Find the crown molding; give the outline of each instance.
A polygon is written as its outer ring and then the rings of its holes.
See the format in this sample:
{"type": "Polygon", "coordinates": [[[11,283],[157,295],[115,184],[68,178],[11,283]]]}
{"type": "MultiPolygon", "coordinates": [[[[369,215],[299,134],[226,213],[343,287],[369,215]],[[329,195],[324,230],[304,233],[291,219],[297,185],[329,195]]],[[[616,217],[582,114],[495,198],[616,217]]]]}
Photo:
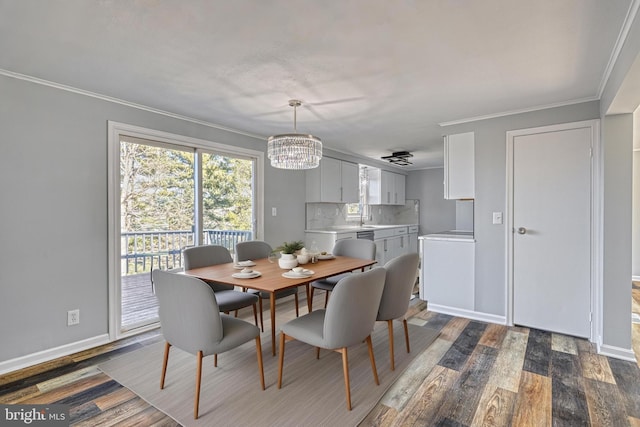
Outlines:
{"type": "Polygon", "coordinates": [[[19,73],[0,68],[0,75],[26,81],[37,84],[51,87],[65,91],[86,96],[121,105],[185,121],[249,137],[266,141],[267,137],[246,132],[236,129],[227,127],[210,122],[162,110],[113,97],[89,91],[58,83],[19,73]]]}
{"type": "Polygon", "coordinates": [[[617,61],[623,46],[627,38],[634,20],[640,7],[640,0],[632,0],[626,16],[610,57],[598,90],[598,99],[601,98],[612,71],[617,61]]]}
{"type": "Polygon", "coordinates": [[[460,119],[456,120],[438,123],[439,126],[443,127],[460,124],[477,121],[491,119],[508,116],[553,108],[583,103],[585,102],[596,101],[601,98],[594,96],[590,97],[555,103],[536,106],[517,110],[511,110],[503,112],[486,115],[460,119]]]}

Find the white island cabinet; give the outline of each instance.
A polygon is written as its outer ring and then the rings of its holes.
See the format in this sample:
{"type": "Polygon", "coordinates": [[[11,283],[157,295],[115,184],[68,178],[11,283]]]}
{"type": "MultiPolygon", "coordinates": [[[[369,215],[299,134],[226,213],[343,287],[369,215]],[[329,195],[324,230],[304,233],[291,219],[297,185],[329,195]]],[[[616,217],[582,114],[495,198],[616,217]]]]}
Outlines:
{"type": "Polygon", "coordinates": [[[430,309],[437,312],[454,313],[458,310],[474,311],[475,241],[471,232],[461,232],[451,231],[419,237],[421,261],[420,278],[420,298],[427,301],[430,309]]]}

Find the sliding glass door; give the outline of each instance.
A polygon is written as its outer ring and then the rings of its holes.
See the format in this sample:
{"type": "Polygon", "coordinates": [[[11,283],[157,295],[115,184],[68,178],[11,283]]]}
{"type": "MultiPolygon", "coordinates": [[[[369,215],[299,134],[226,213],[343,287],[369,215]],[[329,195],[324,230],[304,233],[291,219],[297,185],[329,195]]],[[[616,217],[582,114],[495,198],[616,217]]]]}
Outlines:
{"type": "Polygon", "coordinates": [[[113,299],[118,308],[110,314],[118,319],[112,323],[117,330],[116,337],[128,335],[133,331],[144,330],[158,322],[158,305],[152,288],[150,272],[155,268],[169,269],[182,267],[182,250],[186,247],[199,244],[213,244],[225,246],[233,253],[237,242],[254,238],[256,231],[256,182],[257,158],[249,155],[208,149],[177,141],[155,140],[121,133],[117,135],[119,154],[116,162],[119,175],[118,201],[112,210],[117,218],[117,263],[113,263],[118,279],[113,299]]]}

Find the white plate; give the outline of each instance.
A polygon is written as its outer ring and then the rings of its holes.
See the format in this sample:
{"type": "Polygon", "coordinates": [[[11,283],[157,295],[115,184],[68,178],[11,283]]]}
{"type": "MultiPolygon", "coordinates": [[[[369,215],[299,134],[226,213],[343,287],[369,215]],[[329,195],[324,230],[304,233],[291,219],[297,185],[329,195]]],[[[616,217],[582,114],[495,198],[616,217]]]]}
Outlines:
{"type": "Polygon", "coordinates": [[[311,270],[306,270],[306,268],[303,272],[299,273],[298,273],[291,271],[286,272],[282,274],[283,277],[295,279],[311,277],[315,273],[311,270]]]}
{"type": "Polygon", "coordinates": [[[245,261],[241,261],[235,264],[234,267],[236,269],[242,269],[246,267],[251,267],[256,265],[255,261],[247,260],[245,261]]]}
{"type": "Polygon", "coordinates": [[[261,275],[261,273],[257,271],[253,271],[250,273],[240,273],[242,272],[234,273],[233,272],[232,277],[240,279],[250,279],[258,277],[262,276],[261,275]]]}
{"type": "Polygon", "coordinates": [[[324,254],[326,255],[319,254],[317,258],[320,260],[328,260],[335,259],[335,256],[332,254],[324,254]]]}

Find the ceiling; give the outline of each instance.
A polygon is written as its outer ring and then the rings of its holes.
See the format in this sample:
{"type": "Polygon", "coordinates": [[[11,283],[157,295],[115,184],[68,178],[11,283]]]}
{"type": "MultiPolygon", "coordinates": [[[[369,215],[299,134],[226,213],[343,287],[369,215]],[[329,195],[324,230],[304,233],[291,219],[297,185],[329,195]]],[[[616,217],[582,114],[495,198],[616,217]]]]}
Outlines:
{"type": "Polygon", "coordinates": [[[319,1],[204,0],[174,1],[0,0],[0,72],[26,75],[263,137],[293,131],[293,112],[287,101],[293,98],[304,101],[297,114],[297,131],[320,136],[326,148],[377,159],[394,151],[409,151],[414,154],[411,170],[442,165],[442,136],[448,132],[444,124],[599,99],[632,0],[408,0],[392,2],[385,0],[319,1]]]}

